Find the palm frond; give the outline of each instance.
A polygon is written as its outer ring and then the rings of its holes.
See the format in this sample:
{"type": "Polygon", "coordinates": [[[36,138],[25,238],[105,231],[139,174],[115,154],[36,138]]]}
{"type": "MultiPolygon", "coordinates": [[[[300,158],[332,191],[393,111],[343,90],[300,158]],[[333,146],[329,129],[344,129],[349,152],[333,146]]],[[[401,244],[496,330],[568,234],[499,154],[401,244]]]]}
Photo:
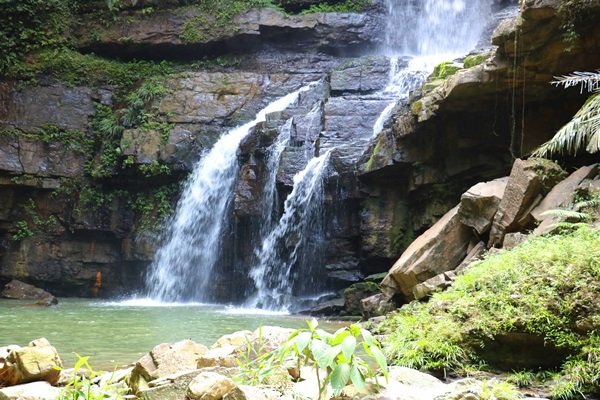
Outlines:
{"type": "Polygon", "coordinates": [[[554,77],[556,80],[550,83],[557,86],[563,86],[565,89],[571,87],[581,85],[581,93],[585,90],[589,92],[595,91],[600,88],[600,69],[595,72],[583,72],[577,71],[572,73],[572,74],[554,77]]]}
{"type": "Polygon", "coordinates": [[[554,209],[548,210],[539,215],[543,217],[549,216],[558,218],[564,221],[564,220],[579,221],[583,221],[589,218],[589,215],[586,213],[572,210],[558,209],[554,209]]]}
{"type": "Polygon", "coordinates": [[[556,133],[554,137],[534,151],[532,155],[535,157],[546,157],[558,153],[576,155],[580,150],[585,149],[590,153],[594,153],[600,151],[600,134],[598,133],[600,129],[600,94],[593,94],[586,102],[573,118],[556,133]]]}

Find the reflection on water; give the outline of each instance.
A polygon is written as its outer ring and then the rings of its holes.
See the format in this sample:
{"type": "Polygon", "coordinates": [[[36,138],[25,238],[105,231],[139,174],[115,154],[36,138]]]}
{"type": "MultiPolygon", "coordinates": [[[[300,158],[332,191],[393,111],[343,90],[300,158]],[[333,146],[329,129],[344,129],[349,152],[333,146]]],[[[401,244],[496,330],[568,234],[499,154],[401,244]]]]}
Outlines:
{"type": "MultiPolygon", "coordinates": [[[[293,328],[305,327],[305,317],[301,317],[214,305],[188,304],[166,304],[148,302],[144,299],[130,300],[123,302],[102,302],[84,299],[62,299],[58,306],[47,308],[31,306],[29,301],[0,300],[0,346],[11,344],[24,345],[37,337],[45,337],[57,348],[66,366],[73,365],[75,358],[73,352],[91,356],[91,364],[96,368],[110,369],[133,362],[156,345],[163,342],[173,342],[185,339],[190,339],[210,347],[221,335],[244,329],[254,330],[260,326],[275,325],[293,328]]],[[[342,325],[337,322],[319,322],[326,330],[335,330],[342,325]]]]}

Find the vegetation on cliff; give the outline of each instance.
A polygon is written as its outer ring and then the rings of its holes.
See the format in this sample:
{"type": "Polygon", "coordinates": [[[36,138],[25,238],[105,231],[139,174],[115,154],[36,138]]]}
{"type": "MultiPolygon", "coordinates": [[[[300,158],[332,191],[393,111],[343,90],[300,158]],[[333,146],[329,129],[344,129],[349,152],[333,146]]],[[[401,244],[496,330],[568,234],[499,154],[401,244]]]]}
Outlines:
{"type": "MultiPolygon", "coordinates": [[[[382,327],[383,331],[389,334],[385,342],[385,349],[393,364],[431,370],[466,370],[494,365],[500,360],[506,369],[514,355],[493,345],[498,338],[525,337],[533,343],[540,339],[543,360],[561,359],[556,369],[549,368],[549,372],[536,371],[535,378],[544,378],[552,388],[553,398],[564,399],[574,398],[579,393],[600,390],[600,305],[598,295],[600,291],[600,233],[596,228],[584,227],[569,233],[532,239],[513,250],[490,255],[484,260],[473,265],[446,291],[435,294],[427,303],[414,302],[391,315],[382,327]]],[[[519,362],[515,362],[516,369],[520,369],[519,362]]],[[[527,357],[526,353],[515,357],[527,357]]]]}

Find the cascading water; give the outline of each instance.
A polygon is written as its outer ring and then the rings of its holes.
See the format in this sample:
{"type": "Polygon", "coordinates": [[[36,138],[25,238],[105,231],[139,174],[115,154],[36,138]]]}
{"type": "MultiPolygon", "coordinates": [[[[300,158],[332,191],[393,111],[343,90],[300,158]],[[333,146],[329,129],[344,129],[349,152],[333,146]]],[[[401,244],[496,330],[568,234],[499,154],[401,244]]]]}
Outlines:
{"type": "MultiPolygon", "coordinates": [[[[287,146],[294,145],[291,134],[295,127],[294,117],[288,119],[279,132],[279,136],[271,147],[266,161],[267,177],[263,191],[264,209],[258,234],[262,243],[255,251],[257,262],[249,273],[255,284],[255,293],[245,305],[268,309],[291,310],[294,296],[325,290],[321,260],[317,258],[321,254],[325,240],[324,227],[324,182],[332,150],[338,159],[346,146],[359,146],[372,135],[377,135],[399,101],[407,101],[410,92],[421,84],[436,64],[468,53],[477,43],[491,13],[492,0],[385,0],[388,12],[385,44],[379,51],[390,58],[389,84],[380,92],[366,96],[364,100],[386,104],[390,102],[376,120],[368,120],[367,132],[357,133],[352,144],[338,143],[335,134],[326,146],[320,139],[318,146],[313,143],[315,138],[303,140],[306,167],[294,176],[292,190],[284,203],[282,216],[277,220],[278,202],[276,195],[277,172],[282,153],[287,146]],[[408,58],[408,67],[398,67],[403,62],[408,58]],[[371,121],[375,122],[371,134],[370,125],[371,121]]],[[[211,300],[209,282],[220,253],[220,241],[237,174],[236,152],[240,143],[257,123],[264,120],[267,113],[284,109],[297,99],[299,92],[309,89],[305,87],[273,103],[259,113],[254,121],[232,130],[222,137],[195,167],[167,233],[165,245],[158,251],[148,278],[148,284],[152,296],[161,300],[211,300]]],[[[316,121],[321,124],[322,113],[314,109],[307,115],[310,126],[316,121]]],[[[358,96],[353,102],[364,101],[358,96]]]]}
{"type": "Polygon", "coordinates": [[[169,223],[165,242],[156,254],[146,281],[150,296],[162,301],[211,301],[211,295],[209,279],[220,254],[220,239],[237,174],[237,163],[236,152],[241,142],[258,123],[265,121],[267,114],[283,110],[296,101],[301,93],[308,90],[312,84],[304,87],[273,102],[259,112],[254,120],[231,130],[221,137],[209,152],[203,155],[195,166],[191,177],[186,185],[174,216],[169,223]]]}
{"type": "Polygon", "coordinates": [[[382,92],[382,96],[394,98],[380,115],[373,127],[373,136],[379,134],[397,104],[407,100],[410,92],[421,85],[437,64],[465,55],[473,49],[479,41],[491,15],[493,0],[386,0],[387,13],[386,34],[382,52],[390,57],[390,76],[388,85],[382,92]],[[412,57],[407,68],[398,68],[398,54],[412,57]]]}
{"type": "MultiPolygon", "coordinates": [[[[278,223],[264,241],[258,253],[258,265],[252,269],[250,274],[255,283],[257,294],[246,304],[253,307],[288,311],[296,279],[295,274],[302,274],[309,279],[303,281],[310,283],[310,279],[318,276],[309,268],[302,271],[292,271],[297,262],[303,265],[316,267],[316,263],[298,259],[318,254],[323,238],[322,225],[323,215],[323,179],[330,153],[313,158],[304,169],[294,176],[294,183],[292,191],[285,201],[283,214],[278,223]]],[[[315,280],[313,288],[318,290],[319,286],[315,280]]]]}

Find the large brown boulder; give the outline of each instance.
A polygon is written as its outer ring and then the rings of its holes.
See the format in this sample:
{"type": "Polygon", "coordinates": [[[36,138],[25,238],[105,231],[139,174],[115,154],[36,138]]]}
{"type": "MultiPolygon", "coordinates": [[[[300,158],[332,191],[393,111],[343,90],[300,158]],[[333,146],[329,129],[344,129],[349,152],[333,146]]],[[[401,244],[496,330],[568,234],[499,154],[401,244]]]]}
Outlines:
{"type": "Polygon", "coordinates": [[[152,381],[158,378],[182,372],[195,370],[199,358],[208,352],[207,347],[189,340],[184,340],[173,344],[163,343],[156,346],[147,354],[138,360],[131,373],[130,385],[135,393],[148,388],[148,382],[152,381]]]}
{"type": "Polygon", "coordinates": [[[554,210],[567,206],[573,202],[575,191],[584,179],[593,178],[597,173],[597,165],[581,167],[554,187],[535,209],[532,210],[531,215],[540,223],[534,232],[537,234],[542,234],[550,232],[555,224],[559,219],[558,217],[546,214],[547,211],[554,210]]]}
{"type": "Polygon", "coordinates": [[[222,400],[225,396],[238,389],[236,384],[229,378],[214,372],[202,372],[192,380],[192,381],[189,385],[186,398],[194,400],[222,400]]]}
{"type": "Polygon", "coordinates": [[[505,190],[508,179],[508,177],[504,177],[488,182],[479,183],[472,187],[462,195],[458,212],[461,223],[474,229],[480,235],[485,234],[490,228],[505,190]]]}
{"type": "Polygon", "coordinates": [[[36,304],[43,305],[54,305],[58,303],[58,300],[50,293],[42,289],[18,280],[13,280],[5,285],[4,289],[0,293],[0,297],[10,299],[18,299],[37,300],[36,304]]]}
{"type": "Polygon", "coordinates": [[[564,171],[555,163],[548,160],[531,158],[527,160],[517,159],[514,163],[505,191],[492,225],[488,247],[501,247],[505,233],[521,231],[531,226],[533,219],[531,212],[541,201],[551,188],[564,177],[564,171]]]}
{"type": "Polygon", "coordinates": [[[54,385],[60,377],[60,372],[57,368],[62,367],[62,362],[55,348],[44,338],[40,338],[29,343],[27,347],[19,348],[12,348],[4,360],[0,359],[0,385],[10,386],[37,381],[46,381],[54,385]]]}
{"type": "Polygon", "coordinates": [[[408,300],[413,299],[413,288],[418,284],[441,273],[455,269],[466,256],[469,244],[472,238],[471,230],[460,222],[457,206],[444,215],[440,220],[412,243],[393,266],[382,283],[382,289],[389,297],[399,292],[408,300]]]}

